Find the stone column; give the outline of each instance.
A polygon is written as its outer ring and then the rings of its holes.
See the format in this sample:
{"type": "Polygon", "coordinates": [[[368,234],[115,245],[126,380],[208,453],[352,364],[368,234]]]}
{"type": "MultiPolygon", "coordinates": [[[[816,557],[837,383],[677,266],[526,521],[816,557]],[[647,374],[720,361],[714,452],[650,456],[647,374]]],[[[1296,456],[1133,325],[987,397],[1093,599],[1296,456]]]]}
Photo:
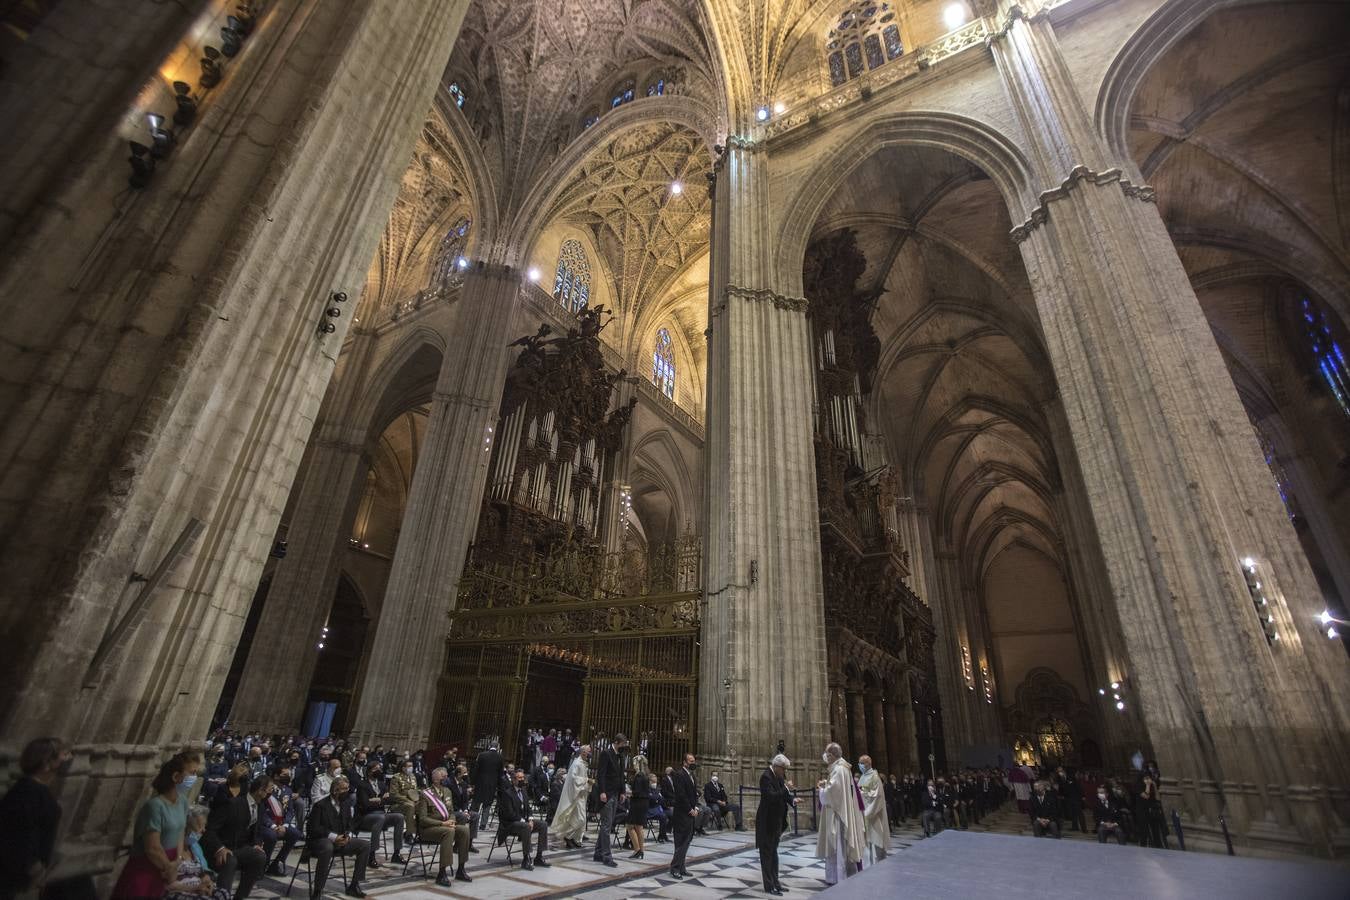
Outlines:
{"type": "Polygon", "coordinates": [[[1256,851],[1325,851],[1341,839],[1332,805],[1348,801],[1343,759],[1350,746],[1350,667],[1341,648],[1320,635],[1315,617],[1321,606],[1316,583],[1281,504],[1234,386],[1148,189],[1132,182],[1129,162],[1112,159],[1096,133],[1063,61],[1048,19],[1029,21],[1013,15],[992,47],[1029,145],[1032,176],[1047,188],[1013,233],[1028,271],[1122,629],[1128,675],[1140,701],[1142,722],[1164,771],[1166,804],[1179,807],[1188,823],[1187,841],[1214,841],[1218,817],[1224,813],[1237,842],[1256,851]],[[1242,560],[1252,557],[1271,603],[1275,641],[1267,643],[1244,580],[1242,560]]]}
{"type": "MultiPolygon", "coordinates": [[[[148,773],[167,748],[204,735],[351,314],[350,305],[331,336],[317,332],[332,290],[354,291],[364,277],[459,28],[467,0],[376,0],[360,5],[291,0],[270,8],[175,150],[141,192],[127,191],[126,144],[111,129],[80,132],[89,154],[24,222],[23,239],[0,252],[0,315],[6,323],[6,350],[0,353],[0,569],[6,573],[6,602],[0,605],[0,633],[21,634],[0,662],[0,733],[15,744],[45,732],[73,741],[81,762],[61,786],[64,871],[108,872],[148,773]]],[[[24,127],[45,126],[57,110],[35,112],[24,127]]]]}
{"type": "Polygon", "coordinates": [[[873,767],[882,772],[889,772],[888,731],[888,718],[882,696],[875,694],[867,699],[868,714],[867,721],[868,742],[867,753],[873,757],[873,767]]]}
{"type": "Polygon", "coordinates": [[[705,591],[700,658],[700,744],[706,756],[763,757],[781,736],[791,759],[817,759],[828,733],[825,642],[812,426],[813,370],[804,299],[781,294],[782,273],[773,272],[766,155],[760,145],[732,136],[719,163],[714,189],[705,460],[705,591]]]}
{"type": "Polygon", "coordinates": [[[950,765],[954,766],[961,758],[963,751],[971,742],[973,733],[969,695],[963,673],[961,646],[965,640],[964,615],[965,600],[958,560],[954,552],[944,547],[934,553],[940,590],[930,603],[935,633],[934,648],[936,672],[944,726],[945,745],[950,765]]]}
{"type": "Polygon", "coordinates": [[[854,689],[847,692],[847,699],[849,718],[849,746],[846,752],[846,758],[855,763],[860,755],[868,752],[868,731],[866,719],[867,713],[863,694],[861,689],[854,689]]]}
{"type": "Polygon", "coordinates": [[[899,775],[917,771],[917,748],[914,721],[913,706],[909,699],[909,691],[905,689],[902,697],[888,697],[886,704],[886,723],[889,771],[899,775]]]}
{"type": "Polygon", "coordinates": [[[494,429],[497,423],[520,299],[522,276],[515,268],[480,261],[472,264],[466,275],[432,402],[425,438],[413,479],[381,611],[359,693],[353,736],[362,743],[422,747],[429,741],[439,676],[444,668],[448,613],[453,609],[469,543],[475,534],[486,482],[494,429]]]}
{"type": "Polygon", "coordinates": [[[229,716],[231,726],[244,732],[287,733],[300,727],[318,654],[316,641],[334,601],[342,558],[366,481],[369,461],[365,453],[368,423],[352,419],[368,384],[367,370],[375,343],[372,333],[357,332],[342,353],[342,370],[331,383],[325,406],[330,416],[316,426],[301,473],[287,537],[287,556],[277,564],[229,716]]]}

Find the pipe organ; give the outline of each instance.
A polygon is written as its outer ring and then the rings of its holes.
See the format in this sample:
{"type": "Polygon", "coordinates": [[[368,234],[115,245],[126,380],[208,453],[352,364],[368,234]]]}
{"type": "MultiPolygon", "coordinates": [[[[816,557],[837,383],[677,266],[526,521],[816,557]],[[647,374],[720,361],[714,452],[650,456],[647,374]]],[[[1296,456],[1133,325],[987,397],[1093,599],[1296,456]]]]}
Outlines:
{"type": "Polygon", "coordinates": [[[601,354],[598,335],[604,323],[602,306],[580,312],[577,327],[555,338],[547,325],[512,344],[523,349],[508,375],[490,463],[488,487],[483,502],[472,557],[478,564],[544,556],[564,544],[598,548],[606,473],[619,453],[633,404],[612,410],[616,386],[625,373],[608,373],[601,354]]]}

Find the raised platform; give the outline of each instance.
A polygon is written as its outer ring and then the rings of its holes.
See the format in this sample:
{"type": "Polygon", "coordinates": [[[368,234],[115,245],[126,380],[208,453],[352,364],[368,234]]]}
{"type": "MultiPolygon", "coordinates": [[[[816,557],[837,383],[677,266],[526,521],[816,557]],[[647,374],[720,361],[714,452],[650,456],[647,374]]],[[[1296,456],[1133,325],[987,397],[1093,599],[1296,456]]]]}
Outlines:
{"type": "Polygon", "coordinates": [[[911,896],[933,900],[996,896],[1001,900],[1042,900],[1049,895],[1090,896],[1095,900],[1222,898],[1228,900],[1295,898],[1302,900],[1344,900],[1350,896],[1350,867],[1317,860],[1295,861],[1259,859],[1073,841],[954,831],[943,831],[824,891],[820,896],[835,900],[875,900],[880,897],[911,896]]]}

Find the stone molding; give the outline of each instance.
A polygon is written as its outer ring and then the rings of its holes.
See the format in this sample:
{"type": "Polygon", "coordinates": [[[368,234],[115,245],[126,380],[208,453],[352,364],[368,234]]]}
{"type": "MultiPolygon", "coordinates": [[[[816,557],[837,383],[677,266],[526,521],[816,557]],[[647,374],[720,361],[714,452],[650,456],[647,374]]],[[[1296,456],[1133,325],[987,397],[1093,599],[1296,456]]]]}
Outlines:
{"type": "Polygon", "coordinates": [[[1080,164],[1071,170],[1068,176],[1059,186],[1042,192],[1038,198],[1039,202],[1023,223],[1011,229],[1010,234],[1015,243],[1021,243],[1038,227],[1049,219],[1049,203],[1067,197],[1072,189],[1083,182],[1101,186],[1118,183],[1125,196],[1145,202],[1156,202],[1156,192],[1149,185],[1135,185],[1126,178],[1120,168],[1112,168],[1096,172],[1080,164]]]}
{"type": "Polygon", "coordinates": [[[798,312],[804,312],[808,306],[808,302],[805,298],[791,297],[782,295],[767,289],[759,290],[751,289],[729,284],[725,289],[724,295],[727,299],[714,310],[714,314],[723,310],[730,298],[734,297],[751,302],[771,302],[775,308],[798,312]]]}

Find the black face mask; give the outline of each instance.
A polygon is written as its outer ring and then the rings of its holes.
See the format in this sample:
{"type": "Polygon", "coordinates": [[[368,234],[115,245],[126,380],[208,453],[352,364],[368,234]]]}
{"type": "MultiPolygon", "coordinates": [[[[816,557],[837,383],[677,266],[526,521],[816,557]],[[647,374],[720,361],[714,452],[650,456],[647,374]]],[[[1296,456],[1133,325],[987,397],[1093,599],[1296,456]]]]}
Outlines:
{"type": "Polygon", "coordinates": [[[73,756],[64,760],[57,769],[57,773],[60,777],[64,777],[68,775],[73,765],[73,756]]]}
{"type": "Polygon", "coordinates": [[[284,785],[288,785],[291,781],[291,776],[288,774],[284,774],[278,776],[277,780],[279,784],[284,785]]]}

